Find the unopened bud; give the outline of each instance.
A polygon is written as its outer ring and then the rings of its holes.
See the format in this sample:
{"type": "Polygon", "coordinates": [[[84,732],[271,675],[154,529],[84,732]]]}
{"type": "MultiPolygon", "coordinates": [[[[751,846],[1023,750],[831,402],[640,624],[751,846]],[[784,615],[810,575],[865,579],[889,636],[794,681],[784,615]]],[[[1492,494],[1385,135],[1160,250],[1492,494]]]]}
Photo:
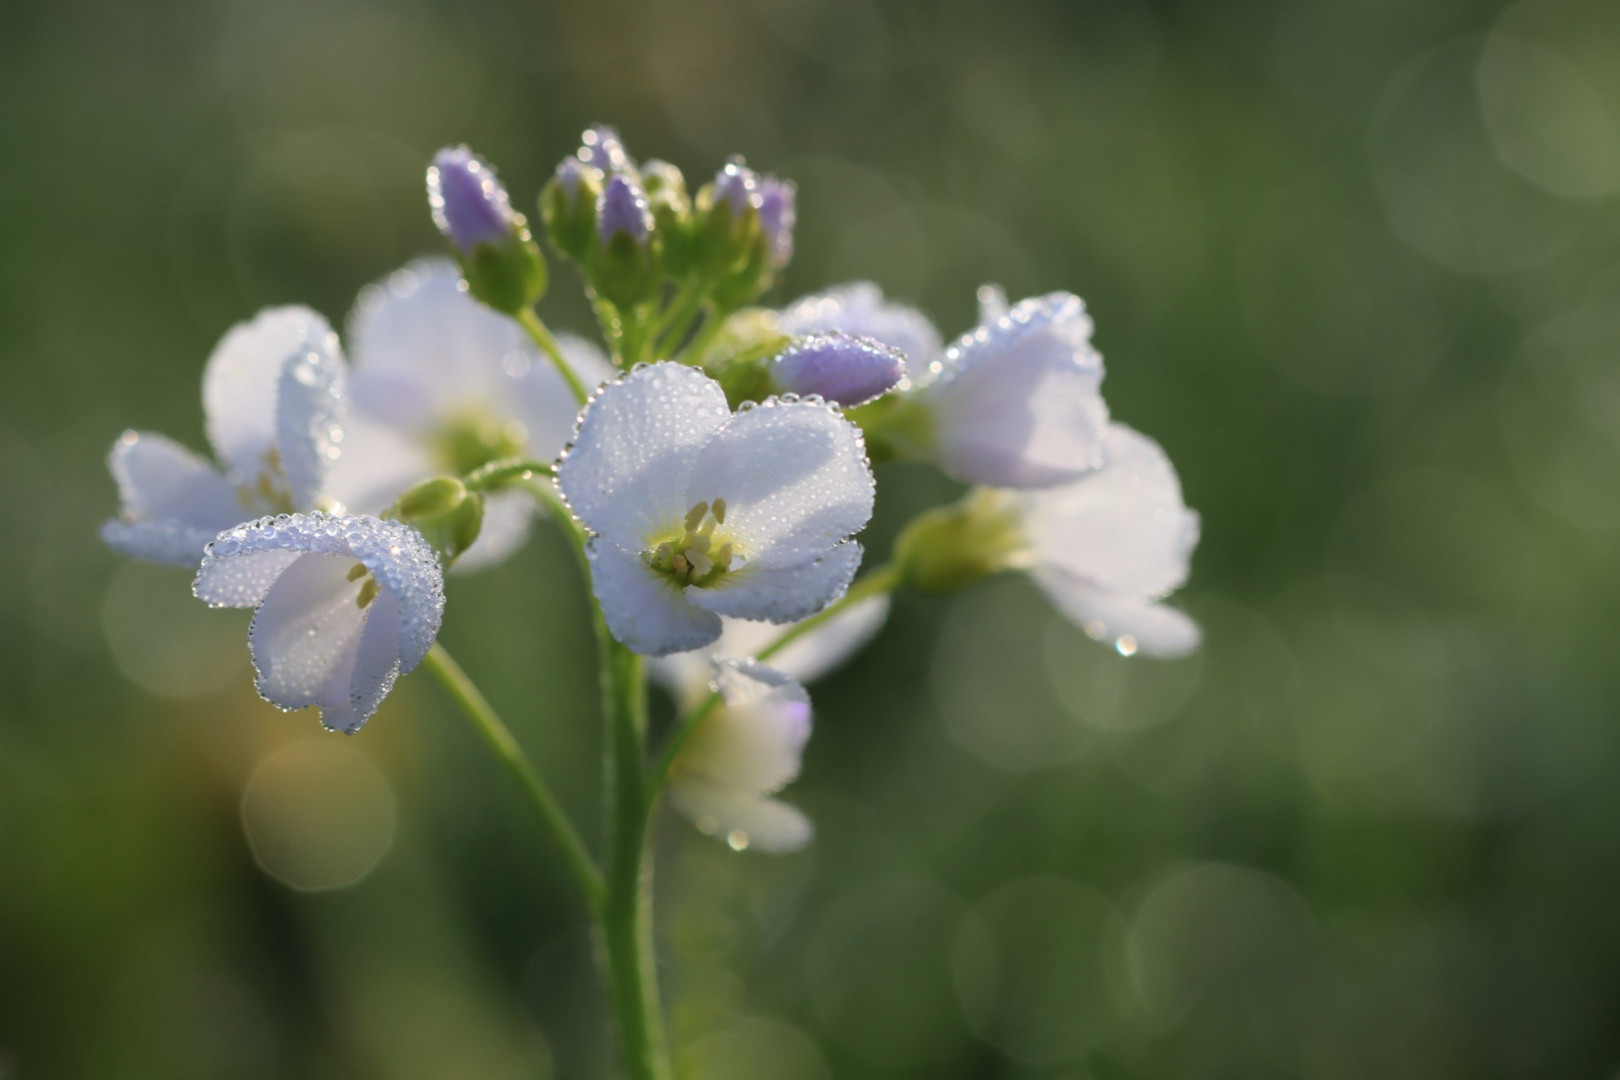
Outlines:
{"type": "Polygon", "coordinates": [[[407,490],[395,503],[392,516],[418,530],[441,557],[445,565],[449,565],[475,542],[480,532],[484,508],[482,495],[468,491],[461,480],[451,477],[438,477],[420,483],[407,490]]]}
{"type": "Polygon", "coordinates": [[[547,277],[545,264],[529,233],[525,217],[513,210],[506,192],[487,163],[463,146],[441,149],[427,172],[429,203],[435,224],[450,242],[473,296],[492,308],[510,315],[534,303],[544,293],[547,277]]]}
{"type": "Polygon", "coordinates": [[[671,278],[683,278],[692,266],[693,224],[691,201],[688,196],[683,175],[677,167],[666,162],[654,160],[645,163],[641,169],[642,183],[655,223],[664,273],[671,278]]]}
{"type": "Polygon", "coordinates": [[[602,189],[602,174],[576,157],[567,157],[559,164],[553,178],[542,192],[539,203],[542,217],[552,244],[561,253],[577,262],[584,260],[596,237],[596,208],[602,189]]]}
{"type": "Polygon", "coordinates": [[[610,176],[597,202],[596,224],[602,244],[610,244],[616,236],[625,235],[638,245],[645,246],[655,224],[645,194],[635,179],[623,174],[610,176]]]}
{"type": "Polygon", "coordinates": [[[738,158],[732,158],[711,183],[699,192],[697,203],[696,261],[701,272],[717,280],[737,272],[750,260],[760,234],[759,197],[759,177],[738,158]]]}
{"type": "Polygon", "coordinates": [[[584,164],[594,167],[606,176],[621,172],[634,172],[635,167],[616,129],[606,125],[594,125],[584,132],[577,156],[584,164]]]}
{"type": "Polygon", "coordinates": [[[628,310],[656,296],[660,285],[658,261],[652,243],[654,223],[645,195],[636,179],[619,173],[609,178],[598,201],[596,221],[599,243],[587,267],[592,288],[620,309],[628,310]]]}
{"type": "Polygon", "coordinates": [[[796,187],[792,181],[767,176],[760,183],[759,213],[761,232],[768,251],[773,269],[781,269],[791,260],[793,249],[793,233],[796,221],[796,187]]]}
{"type": "Polygon", "coordinates": [[[816,396],[845,407],[854,407],[883,396],[899,382],[904,372],[904,356],[897,351],[874,340],[835,331],[810,335],[796,340],[771,363],[770,379],[777,391],[816,396]]]}

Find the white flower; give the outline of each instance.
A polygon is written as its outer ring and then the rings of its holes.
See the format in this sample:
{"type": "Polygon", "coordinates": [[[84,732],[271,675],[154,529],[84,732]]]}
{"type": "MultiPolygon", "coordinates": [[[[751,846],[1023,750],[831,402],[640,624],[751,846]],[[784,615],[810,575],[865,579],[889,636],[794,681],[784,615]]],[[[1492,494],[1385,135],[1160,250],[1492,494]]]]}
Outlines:
{"type": "Polygon", "coordinates": [[[421,535],[404,524],[367,517],[317,513],[269,516],[223,531],[209,546],[195,579],[194,594],[214,607],[256,607],[248,638],[258,690],[265,699],[284,711],[316,705],[327,728],[353,734],[369,719],[399,676],[416,668],[436,638],[444,609],[443,576],[436,555],[421,535]]]}
{"type": "Polygon", "coordinates": [[[814,831],[809,819],[795,807],[771,797],[799,774],[803,749],[811,730],[811,706],[805,689],[789,676],[753,661],[717,659],[713,662],[715,684],[725,705],[713,711],[689,737],[670,769],[669,794],[672,805],[706,834],[723,836],[736,851],[748,847],[779,854],[803,848],[814,831]]]}
{"type": "Polygon", "coordinates": [[[864,526],[872,513],[874,486],[860,431],[835,409],[819,402],[777,399],[731,414],[721,387],[697,369],[667,362],[638,368],[598,392],[582,414],[573,444],[557,466],[557,485],[592,537],[587,546],[596,596],[614,636],[639,653],[662,655],[707,646],[720,636],[722,615],[784,623],[806,618],[843,594],[859,563],[861,548],[847,538],[864,526]]]}
{"type": "MultiPolygon", "coordinates": [[[[513,320],[490,310],[466,294],[460,269],[446,259],[417,261],[362,291],[350,319],[349,338],[353,364],[351,436],[333,482],[336,493],[351,510],[380,513],[411,484],[438,475],[462,475],[491,460],[519,456],[548,461],[563,450],[580,409],[564,380],[513,320]]],[[[520,547],[527,535],[533,510],[533,499],[518,490],[489,495],[479,539],[455,564],[467,570],[496,563],[520,547]]],[[[585,385],[595,387],[611,375],[612,366],[592,344],[569,335],[558,335],[563,354],[585,385]]]]}
{"type": "Polygon", "coordinates": [[[347,375],[336,337],[322,316],[302,306],[267,309],[250,321],[237,324],[224,336],[207,363],[202,383],[207,435],[221,466],[161,435],[128,430],[113,446],[108,463],[120,491],[121,516],[104,524],[100,534],[111,547],[137,558],[196,566],[207,543],[222,530],[252,515],[323,507],[329,504],[329,476],[344,437],[347,375]]]}
{"type": "Polygon", "coordinates": [[[1014,513],[1027,546],[1018,559],[1055,605],[1093,638],[1111,640],[1120,653],[1178,657],[1198,647],[1201,637],[1197,624],[1180,611],[1157,602],[1187,580],[1190,558],[1199,538],[1199,515],[1185,507],[1175,470],[1159,444],[1124,425],[1113,422],[1105,430],[1106,467],[1069,484],[1028,492],[998,492],[1014,513]]]}
{"type": "Polygon", "coordinates": [[[896,349],[905,355],[908,379],[915,385],[927,379],[930,365],[943,348],[940,334],[926,315],[910,307],[886,301],[880,288],[871,282],[855,282],[804,297],[794,302],[778,313],[781,332],[794,338],[818,332],[841,331],[854,336],[869,338],[896,349]]]}
{"type": "MultiPolygon", "coordinates": [[[[934,457],[944,471],[967,482],[997,487],[1043,487],[1074,479],[1102,465],[1103,432],[1109,413],[1099,391],[1104,365],[1089,341],[1093,326],[1079,298],[1065,292],[1023,301],[956,341],[931,367],[931,376],[915,393],[915,402],[929,414],[929,440],[934,457]]],[[[992,293],[983,305],[992,315],[999,307],[992,293]]]]}
{"type": "Polygon", "coordinates": [[[704,832],[725,838],[734,848],[749,847],[779,853],[802,847],[814,832],[803,813],[770,797],[796,776],[810,726],[802,686],[844,661],[874,636],[888,614],[889,598],[875,595],[852,606],[773,654],[769,668],[759,664],[738,665],[764,650],[790,628],[766,623],[725,618],[722,636],[708,649],[655,658],[648,663],[648,674],[668,689],[683,712],[698,707],[713,688],[722,694],[721,704],[704,719],[673,761],[669,779],[672,804],[704,832]]]}

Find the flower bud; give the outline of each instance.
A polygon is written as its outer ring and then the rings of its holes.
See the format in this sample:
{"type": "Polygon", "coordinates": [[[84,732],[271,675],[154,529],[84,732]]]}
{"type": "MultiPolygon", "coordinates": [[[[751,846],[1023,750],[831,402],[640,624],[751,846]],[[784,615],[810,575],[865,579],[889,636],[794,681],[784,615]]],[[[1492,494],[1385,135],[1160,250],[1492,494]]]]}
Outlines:
{"type": "Polygon", "coordinates": [[[760,230],[759,200],[759,178],[738,156],[730,160],[713,181],[698,192],[696,255],[699,270],[707,276],[718,279],[741,269],[753,252],[760,230]]]}
{"type": "Polygon", "coordinates": [[[621,172],[635,173],[635,166],[628,154],[616,129],[610,126],[598,124],[589,128],[583,133],[581,146],[576,156],[583,163],[596,169],[606,177],[621,172]]]}
{"type": "Polygon", "coordinates": [[[461,480],[451,477],[437,477],[417,484],[401,495],[395,504],[391,516],[415,528],[429,543],[447,566],[472,545],[480,533],[484,509],[482,495],[468,491],[461,480]]]}
{"type": "Polygon", "coordinates": [[[1008,493],[980,487],[954,505],[934,509],[916,517],[901,533],[895,544],[896,559],[904,583],[922,592],[947,592],[961,589],[988,575],[1017,567],[1028,549],[1014,501],[1008,493]]]}
{"type": "Polygon", "coordinates": [[[596,239],[596,206],[602,192],[602,174],[576,157],[567,157],[559,164],[553,178],[540,195],[540,211],[552,244],[558,252],[578,262],[583,261],[596,239]]]}
{"type": "Polygon", "coordinates": [[[450,242],[473,296],[493,309],[511,314],[534,303],[545,292],[546,266],[521,214],[514,211],[492,168],[464,146],[441,149],[427,172],[429,203],[435,224],[450,242]]]}
{"type": "Polygon", "coordinates": [[[645,194],[637,180],[626,174],[616,174],[609,178],[598,200],[596,218],[599,246],[589,266],[589,276],[594,290],[623,311],[654,297],[659,287],[657,254],[652,250],[654,222],[645,194]]]}
{"type": "Polygon", "coordinates": [[[683,278],[691,268],[693,244],[693,222],[691,202],[687,193],[683,175],[677,167],[666,162],[654,160],[645,163],[641,171],[643,187],[655,222],[664,273],[671,278],[683,278]]]}
{"type": "Polygon", "coordinates": [[[796,340],[771,363],[770,380],[777,391],[816,396],[844,407],[855,407],[882,396],[898,383],[904,372],[904,358],[902,354],[873,340],[835,331],[810,335],[796,340]]]}
{"type": "Polygon", "coordinates": [[[761,182],[759,209],[761,231],[768,250],[772,269],[779,270],[791,260],[793,249],[793,232],[796,222],[796,185],[791,181],[768,176],[761,182]]]}

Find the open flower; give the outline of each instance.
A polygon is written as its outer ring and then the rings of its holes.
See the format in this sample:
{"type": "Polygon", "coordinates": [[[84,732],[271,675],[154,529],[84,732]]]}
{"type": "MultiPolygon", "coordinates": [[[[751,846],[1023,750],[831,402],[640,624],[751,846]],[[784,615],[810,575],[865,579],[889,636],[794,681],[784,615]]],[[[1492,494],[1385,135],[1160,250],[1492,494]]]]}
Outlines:
{"type": "Polygon", "coordinates": [[[906,357],[906,374],[914,385],[927,380],[930,365],[938,356],[942,347],[940,334],[926,315],[912,308],[885,300],[882,290],[872,282],[856,282],[804,297],[784,308],[778,315],[781,333],[796,337],[818,332],[841,331],[850,335],[872,339],[898,350],[906,357]]]}
{"type": "MultiPolygon", "coordinates": [[[[561,451],[572,429],[579,407],[556,368],[536,350],[516,322],[484,308],[463,290],[460,270],[447,260],[417,261],[362,292],[348,326],[354,367],[352,432],[333,482],[337,494],[350,509],[378,514],[412,484],[436,475],[462,475],[492,460],[518,456],[549,460],[561,451]]],[[[526,538],[533,511],[532,498],[514,490],[488,496],[480,539],[456,563],[463,569],[490,565],[515,551],[526,538]]],[[[585,384],[594,387],[613,371],[599,351],[580,338],[558,335],[566,359],[585,384]]]]}
{"type": "Polygon", "coordinates": [[[1185,506],[1179,481],[1171,463],[1158,443],[1120,423],[1108,424],[1103,442],[1108,464],[1102,469],[1075,482],[1036,491],[1003,494],[1016,514],[1027,547],[1023,562],[1033,579],[1061,611],[1094,638],[1111,641],[1120,653],[1178,657],[1197,648],[1202,638],[1197,624],[1182,612],[1158,601],[1185,582],[1199,535],[1199,516],[1185,506]]]}
{"type": "Polygon", "coordinates": [[[268,516],[224,531],[209,545],[194,583],[194,594],[215,607],[256,607],[248,637],[259,691],[268,702],[286,711],[316,705],[327,728],[353,734],[371,717],[398,677],[414,669],[437,638],[444,606],[443,579],[437,556],[421,535],[404,524],[372,518],[317,513],[268,516]]]}
{"type": "Polygon", "coordinates": [[[1090,342],[1092,324],[1079,297],[1063,292],[1023,301],[956,341],[933,366],[931,378],[916,392],[916,402],[927,414],[932,455],[945,472],[968,482],[999,487],[1044,487],[1080,477],[1102,464],[1103,433],[1109,414],[1100,392],[1104,364],[1090,342]]]}
{"type": "Polygon", "coordinates": [[[125,555],[195,567],[207,543],[222,530],[252,515],[322,507],[329,503],[328,479],[343,440],[347,376],[336,336],[321,315],[301,306],[267,309],[248,322],[237,324],[224,336],[207,363],[202,384],[207,436],[220,462],[219,466],[162,435],[128,430],[114,443],[108,463],[120,491],[121,515],[105,523],[100,533],[105,542],[125,555]]]}
{"type": "Polygon", "coordinates": [[[668,362],[641,367],[599,391],[582,414],[573,444],[558,464],[557,485],[592,537],[587,546],[596,596],[613,635],[639,653],[658,655],[704,647],[720,637],[721,615],[783,623],[805,618],[843,594],[859,563],[861,548],[848,538],[865,525],[873,510],[874,484],[859,430],[832,407],[818,402],[775,399],[731,413],[721,386],[696,369],[668,362]]]}

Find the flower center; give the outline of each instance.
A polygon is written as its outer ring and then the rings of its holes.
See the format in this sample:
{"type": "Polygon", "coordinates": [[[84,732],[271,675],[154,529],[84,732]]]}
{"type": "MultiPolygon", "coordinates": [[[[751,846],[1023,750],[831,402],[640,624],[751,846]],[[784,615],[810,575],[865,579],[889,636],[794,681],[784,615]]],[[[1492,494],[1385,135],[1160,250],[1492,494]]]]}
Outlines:
{"type": "Polygon", "coordinates": [[[520,456],[528,439],[528,431],[521,423],[505,422],[486,416],[472,415],[451,423],[441,432],[438,440],[440,457],[454,474],[464,475],[490,462],[520,456]]]}
{"type": "Polygon", "coordinates": [[[734,563],[740,561],[732,541],[715,531],[724,524],[726,512],[725,499],[717,498],[712,503],[701,502],[693,506],[685,516],[682,533],[665,540],[643,553],[643,559],[651,568],[668,576],[680,585],[708,586],[731,570],[734,563]]]}

